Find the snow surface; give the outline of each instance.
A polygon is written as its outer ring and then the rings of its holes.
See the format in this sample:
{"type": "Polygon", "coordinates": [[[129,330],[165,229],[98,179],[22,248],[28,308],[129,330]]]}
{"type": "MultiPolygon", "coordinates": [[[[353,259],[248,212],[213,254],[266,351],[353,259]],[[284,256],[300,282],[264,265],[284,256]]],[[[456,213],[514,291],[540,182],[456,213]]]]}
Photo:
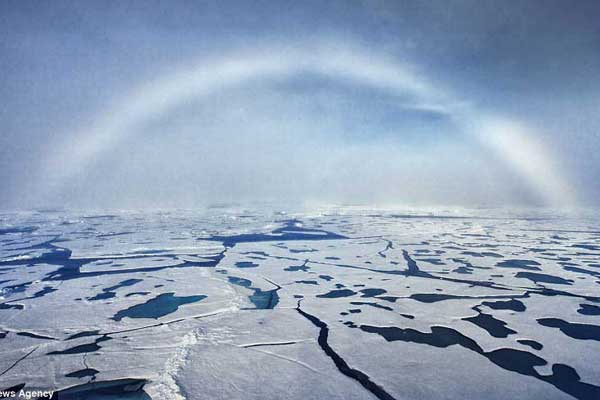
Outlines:
{"type": "Polygon", "coordinates": [[[292,214],[219,208],[204,211],[126,212],[99,214],[54,211],[0,214],[0,390],[19,388],[59,390],[62,398],[195,399],[455,399],[459,398],[600,399],[600,230],[597,217],[577,218],[485,211],[410,213],[342,208],[292,214]]]}

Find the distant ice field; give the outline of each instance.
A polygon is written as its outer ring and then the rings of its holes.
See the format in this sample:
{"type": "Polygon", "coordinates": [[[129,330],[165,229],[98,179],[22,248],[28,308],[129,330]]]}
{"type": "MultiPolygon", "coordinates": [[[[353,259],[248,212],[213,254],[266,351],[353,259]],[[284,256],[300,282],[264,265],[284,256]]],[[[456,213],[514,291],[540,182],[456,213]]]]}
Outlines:
{"type": "Polygon", "coordinates": [[[341,207],[307,212],[283,212],[261,209],[212,208],[202,211],[119,212],[105,213],[50,211],[0,214],[0,391],[55,390],[60,399],[588,399],[600,399],[600,218],[486,210],[400,212],[341,207]]]}

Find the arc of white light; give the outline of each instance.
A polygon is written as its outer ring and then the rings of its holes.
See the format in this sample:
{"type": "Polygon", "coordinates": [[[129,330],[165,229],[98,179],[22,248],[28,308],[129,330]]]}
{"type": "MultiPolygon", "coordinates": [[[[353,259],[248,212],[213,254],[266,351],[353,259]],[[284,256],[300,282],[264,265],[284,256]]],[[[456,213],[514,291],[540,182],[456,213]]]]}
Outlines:
{"type": "Polygon", "coordinates": [[[308,72],[397,94],[412,94],[415,98],[415,107],[446,113],[468,134],[495,152],[523,178],[551,205],[573,205],[576,200],[568,182],[557,170],[552,158],[541,143],[535,143],[535,134],[521,123],[484,113],[456,96],[452,96],[436,88],[429,82],[416,74],[407,66],[357,48],[333,49],[292,50],[281,48],[271,48],[249,54],[236,53],[208,63],[203,63],[157,79],[142,86],[121,99],[89,128],[75,134],[74,138],[64,145],[62,154],[47,161],[48,167],[55,171],[54,182],[39,185],[43,187],[60,187],[73,176],[85,169],[106,151],[128,136],[138,131],[137,127],[149,119],[158,117],[181,103],[194,98],[207,96],[255,80],[289,77],[302,72],[308,72]]]}

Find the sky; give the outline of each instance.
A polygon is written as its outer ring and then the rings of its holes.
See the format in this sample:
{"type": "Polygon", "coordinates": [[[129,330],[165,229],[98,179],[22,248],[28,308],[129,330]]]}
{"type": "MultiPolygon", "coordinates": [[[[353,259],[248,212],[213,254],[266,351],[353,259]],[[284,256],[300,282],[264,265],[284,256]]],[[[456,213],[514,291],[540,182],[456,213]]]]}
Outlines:
{"type": "Polygon", "coordinates": [[[0,7],[0,209],[39,208],[94,208],[197,207],[220,203],[282,202],[427,206],[600,206],[600,78],[600,1],[358,1],[51,1],[3,0],[0,7]]]}

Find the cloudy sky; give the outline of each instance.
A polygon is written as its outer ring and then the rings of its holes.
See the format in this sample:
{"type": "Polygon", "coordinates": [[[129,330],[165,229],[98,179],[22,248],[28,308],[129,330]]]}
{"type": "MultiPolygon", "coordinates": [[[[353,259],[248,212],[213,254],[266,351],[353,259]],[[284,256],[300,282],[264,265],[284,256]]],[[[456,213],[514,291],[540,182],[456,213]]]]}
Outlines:
{"type": "Polygon", "coordinates": [[[599,205],[600,167],[600,1],[330,1],[1,1],[0,7],[0,208],[59,207],[193,207],[216,203],[242,203],[256,201],[396,205],[454,205],[477,206],[518,205],[599,205]]]}

